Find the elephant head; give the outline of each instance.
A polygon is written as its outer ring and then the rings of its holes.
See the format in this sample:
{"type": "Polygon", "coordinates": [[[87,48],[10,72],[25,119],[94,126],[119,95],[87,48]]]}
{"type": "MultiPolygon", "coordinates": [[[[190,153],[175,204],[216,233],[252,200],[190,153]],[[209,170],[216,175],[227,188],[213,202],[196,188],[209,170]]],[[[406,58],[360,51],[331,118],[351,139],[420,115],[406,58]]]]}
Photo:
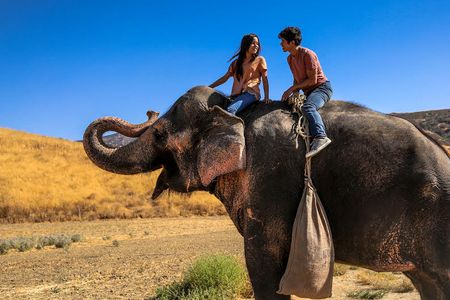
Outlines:
{"type": "Polygon", "coordinates": [[[120,119],[109,117],[99,119],[90,124],[84,135],[83,142],[85,150],[89,158],[98,166],[108,171],[123,174],[134,174],[163,168],[157,182],[152,198],[156,198],[167,188],[180,192],[189,192],[197,190],[207,190],[209,185],[219,176],[241,169],[245,168],[245,151],[244,124],[241,119],[230,114],[221,108],[226,103],[227,98],[209,87],[195,87],[180,97],[168,111],[157,120],[158,114],[154,112],[148,112],[149,121],[138,125],[132,125],[120,119]],[[130,137],[138,138],[124,147],[112,148],[106,145],[102,139],[102,135],[108,131],[115,131],[130,137]]]}

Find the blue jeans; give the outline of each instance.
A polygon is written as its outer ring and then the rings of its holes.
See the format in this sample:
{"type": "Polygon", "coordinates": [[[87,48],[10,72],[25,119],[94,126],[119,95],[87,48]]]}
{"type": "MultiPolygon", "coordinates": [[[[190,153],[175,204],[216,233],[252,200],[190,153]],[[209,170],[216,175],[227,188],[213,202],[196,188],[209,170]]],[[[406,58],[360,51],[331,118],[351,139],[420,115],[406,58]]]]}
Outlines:
{"type": "Polygon", "coordinates": [[[318,137],[327,137],[324,124],[318,110],[326,104],[330,99],[333,93],[330,82],[326,80],[326,82],[322,84],[317,87],[307,95],[306,94],[307,98],[303,105],[302,109],[303,115],[307,117],[310,134],[313,138],[318,137]]]}
{"type": "Polygon", "coordinates": [[[246,92],[244,92],[235,98],[227,108],[228,112],[235,115],[236,114],[241,111],[252,103],[257,101],[256,96],[250,93],[246,92]]]}

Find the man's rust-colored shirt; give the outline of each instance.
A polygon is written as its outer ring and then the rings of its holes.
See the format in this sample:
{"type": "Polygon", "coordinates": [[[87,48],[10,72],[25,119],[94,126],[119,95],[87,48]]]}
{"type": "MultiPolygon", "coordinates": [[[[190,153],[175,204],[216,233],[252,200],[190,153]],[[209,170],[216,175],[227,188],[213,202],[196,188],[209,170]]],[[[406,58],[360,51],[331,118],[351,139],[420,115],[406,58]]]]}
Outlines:
{"type": "Polygon", "coordinates": [[[290,68],[294,78],[295,84],[299,84],[307,79],[307,70],[314,70],[317,75],[317,85],[303,89],[303,92],[307,95],[318,86],[323,83],[327,81],[327,78],[323,72],[320,63],[316,54],[310,49],[299,46],[297,46],[298,51],[297,55],[289,55],[287,59],[290,68]]]}

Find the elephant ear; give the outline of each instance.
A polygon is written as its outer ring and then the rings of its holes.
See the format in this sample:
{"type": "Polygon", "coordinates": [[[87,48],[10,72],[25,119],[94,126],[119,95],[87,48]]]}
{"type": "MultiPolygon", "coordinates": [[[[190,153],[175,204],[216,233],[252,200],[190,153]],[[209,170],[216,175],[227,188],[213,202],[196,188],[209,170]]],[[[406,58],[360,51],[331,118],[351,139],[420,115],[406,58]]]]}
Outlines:
{"type": "Polygon", "coordinates": [[[212,126],[206,132],[199,145],[197,164],[198,170],[202,184],[206,187],[217,177],[237,170],[244,169],[246,165],[245,140],[244,135],[244,122],[239,118],[230,114],[216,105],[210,111],[212,118],[212,126]]]}

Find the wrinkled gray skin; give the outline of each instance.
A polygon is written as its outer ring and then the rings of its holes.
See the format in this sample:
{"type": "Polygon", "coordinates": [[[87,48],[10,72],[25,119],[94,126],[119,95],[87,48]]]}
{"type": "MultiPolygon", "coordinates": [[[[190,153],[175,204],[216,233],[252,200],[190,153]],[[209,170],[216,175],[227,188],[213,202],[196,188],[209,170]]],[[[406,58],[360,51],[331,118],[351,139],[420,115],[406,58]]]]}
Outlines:
{"type": "MultiPolygon", "coordinates": [[[[103,169],[120,174],[132,174],[163,169],[153,195],[154,199],[167,188],[180,192],[207,190],[219,198],[244,239],[246,262],[256,299],[290,299],[275,293],[287,263],[291,230],[303,187],[304,145],[301,139],[296,150],[292,127],[296,119],[286,104],[277,102],[268,105],[261,103],[252,105],[236,118],[223,110],[227,98],[207,87],[195,87],[179,98],[169,111],[157,120],[157,114],[149,113],[150,120],[142,125],[131,125],[117,118],[102,118],[91,124],[86,131],[84,138],[85,150],[93,162],[103,169]],[[100,138],[108,129],[130,136],[139,136],[132,144],[116,149],[109,149],[100,138]]],[[[407,121],[396,117],[383,115],[347,102],[331,101],[321,111],[329,136],[334,142],[313,159],[312,174],[331,226],[337,261],[368,268],[377,271],[402,271],[410,278],[424,300],[450,299],[450,159],[440,147],[407,121]]]]}

